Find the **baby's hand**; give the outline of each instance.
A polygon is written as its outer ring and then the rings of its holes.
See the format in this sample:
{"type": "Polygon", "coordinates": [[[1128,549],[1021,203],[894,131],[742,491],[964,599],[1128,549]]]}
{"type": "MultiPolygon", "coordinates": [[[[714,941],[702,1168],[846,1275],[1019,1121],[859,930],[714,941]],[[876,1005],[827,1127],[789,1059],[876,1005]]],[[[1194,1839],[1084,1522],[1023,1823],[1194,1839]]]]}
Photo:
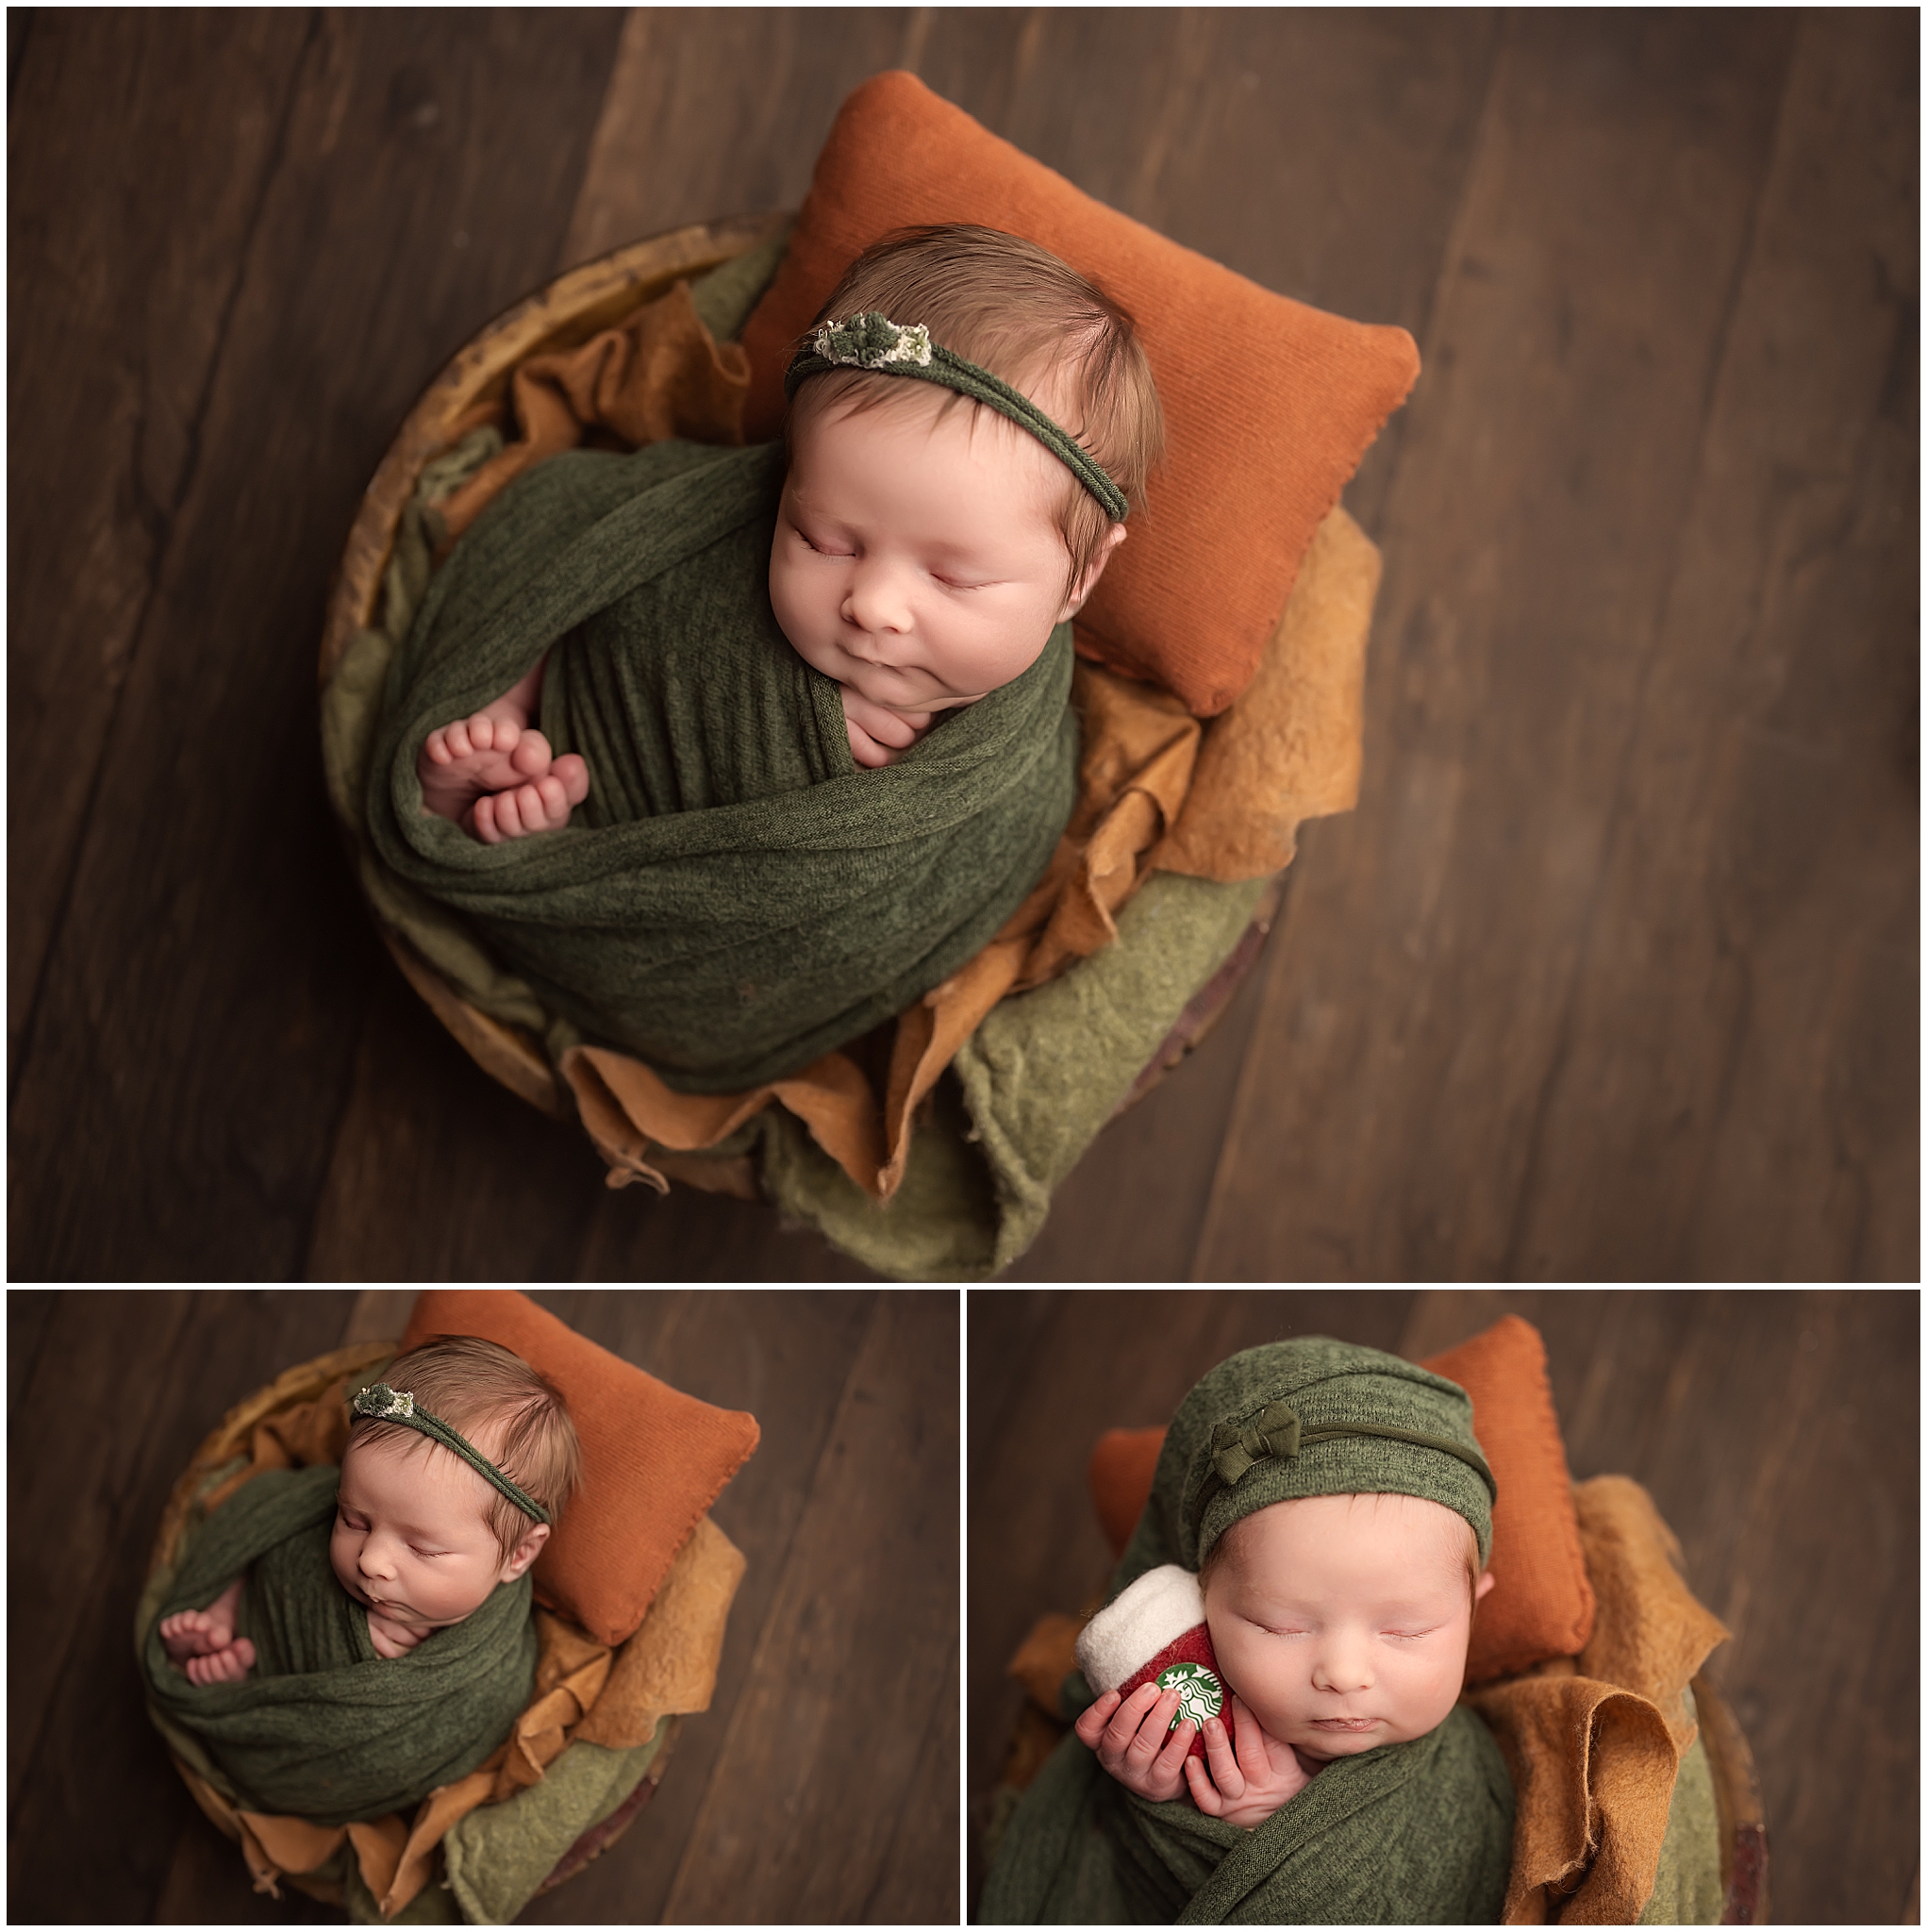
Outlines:
{"type": "Polygon", "coordinates": [[[1244,1828],[1254,1828],[1291,1799],[1312,1780],[1293,1747],[1273,1739],[1262,1729],[1241,1699],[1234,1698],[1236,1753],[1221,1718],[1207,1718],[1204,1731],[1209,1774],[1197,1759],[1188,1759],[1184,1765],[1193,1799],[1201,1811],[1244,1828]]]}
{"type": "Polygon", "coordinates": [[[1176,1690],[1159,1692],[1155,1682],[1146,1682],[1124,1700],[1116,1690],[1105,1693],[1078,1718],[1074,1729],[1081,1741],[1096,1751],[1101,1767],[1134,1793],[1155,1803],[1176,1797],[1184,1786],[1183,1767],[1196,1725],[1188,1719],[1169,1730],[1179,1703],[1176,1690]]]}
{"type": "Polygon", "coordinates": [[[891,764],[927,732],[933,714],[929,712],[896,712],[875,705],[844,685],[839,687],[850,747],[857,763],[871,770],[891,764]]]}
{"type": "Polygon", "coordinates": [[[427,1633],[422,1629],[390,1620],[371,1607],[367,1612],[368,1628],[372,1643],[380,1657],[390,1659],[406,1655],[419,1645],[427,1633]]]}

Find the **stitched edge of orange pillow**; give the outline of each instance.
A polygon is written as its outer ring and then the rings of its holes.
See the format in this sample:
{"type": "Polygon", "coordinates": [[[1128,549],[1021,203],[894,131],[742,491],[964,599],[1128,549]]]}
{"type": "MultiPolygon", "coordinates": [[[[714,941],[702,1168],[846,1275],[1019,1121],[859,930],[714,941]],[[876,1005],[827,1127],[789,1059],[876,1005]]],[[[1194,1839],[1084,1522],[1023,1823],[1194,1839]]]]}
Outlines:
{"type": "MultiPolygon", "coordinates": [[[[1467,1668],[1468,1686],[1516,1674],[1548,1658],[1577,1655],[1590,1639],[1595,1613],[1562,1440],[1553,1401],[1542,1339],[1533,1324],[1508,1314],[1485,1331],[1420,1365],[1464,1387],[1473,1405],[1473,1427],[1498,1481],[1490,1568],[1496,1581],[1475,1618],[1467,1668]]],[[[1107,1430],[1093,1448],[1088,1475],[1095,1509],[1115,1556],[1121,1557],[1150,1494],[1164,1427],[1107,1430]]]]}
{"type": "Polygon", "coordinates": [[[1576,1656],[1590,1638],[1597,1606],[1585,1561],[1561,1433],[1553,1401],[1542,1338],[1532,1324],[1510,1313],[1470,1340],[1421,1361],[1420,1366],[1460,1384],[1473,1402],[1473,1428],[1498,1480],[1490,1564],[1495,1583],[1475,1618],[1467,1669],[1468,1685],[1510,1675],[1552,1657],[1576,1656]]]}
{"type": "Polygon", "coordinates": [[[1420,371],[1416,345],[1404,328],[1354,323],[1271,291],[1095,200],[902,72],[886,72],[858,86],[839,108],[779,271],[740,335],[753,369],[745,428],[751,440],[773,438],[780,426],[786,355],[854,256],[891,228],[926,222],[980,221],[1028,236],[1100,283],[1137,317],[1158,380],[1171,436],[1164,472],[1153,484],[1150,510],[1112,562],[1077,623],[1079,651],[1130,675],[1164,684],[1198,716],[1215,716],[1248,688],[1312,539],[1389,414],[1403,403],[1420,371]],[[1266,433],[1244,436],[1234,468],[1222,425],[1246,425],[1256,411],[1266,433]],[[1253,343],[1242,367],[1217,343],[1253,343]]]}
{"type": "Polygon", "coordinates": [[[681,1545],[759,1441],[759,1426],[749,1413],[723,1409],[683,1393],[581,1336],[518,1291],[425,1290],[418,1295],[401,1343],[405,1350],[437,1334],[473,1334],[508,1348],[555,1383],[569,1404],[583,1451],[583,1480],[533,1571],[537,1601],[568,1616],[604,1643],[618,1645],[639,1627],[681,1545]]]}

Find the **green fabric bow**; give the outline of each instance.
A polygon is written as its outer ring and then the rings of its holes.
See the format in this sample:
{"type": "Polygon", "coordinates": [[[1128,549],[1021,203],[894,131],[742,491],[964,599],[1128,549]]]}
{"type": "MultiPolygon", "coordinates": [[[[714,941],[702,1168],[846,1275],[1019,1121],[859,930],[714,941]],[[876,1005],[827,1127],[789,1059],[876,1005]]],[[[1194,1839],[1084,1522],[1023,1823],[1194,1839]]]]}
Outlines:
{"type": "Polygon", "coordinates": [[[1492,1501],[1497,1501],[1497,1484],[1484,1457],[1476,1448],[1433,1434],[1360,1422],[1304,1429],[1297,1413],[1283,1403],[1269,1404],[1254,1424],[1218,1424],[1211,1437],[1211,1469],[1193,1505],[1193,1521],[1200,1524],[1208,1506],[1221,1490],[1234,1487],[1254,1468],[1270,1457],[1289,1460],[1297,1457],[1301,1446],[1352,1435],[1409,1442],[1454,1457],[1479,1474],[1492,1501]]]}

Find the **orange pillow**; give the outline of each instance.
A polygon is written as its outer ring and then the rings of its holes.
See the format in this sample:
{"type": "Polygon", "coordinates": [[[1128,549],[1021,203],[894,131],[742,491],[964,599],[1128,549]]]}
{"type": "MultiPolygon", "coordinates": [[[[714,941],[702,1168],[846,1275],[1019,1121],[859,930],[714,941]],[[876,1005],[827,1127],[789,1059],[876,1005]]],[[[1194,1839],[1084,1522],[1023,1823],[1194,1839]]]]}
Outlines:
{"type": "Polygon", "coordinates": [[[1481,1333],[1420,1365],[1461,1385],[1472,1401],[1474,1430],[1498,1482],[1490,1561],[1495,1585],[1477,1610],[1467,1668],[1469,1685],[1506,1676],[1552,1657],[1576,1656],[1591,1636],[1596,1604],[1585,1563],[1559,1425],[1553,1407],[1543,1341],[1536,1326],[1508,1314],[1481,1333]]]}
{"type": "MultiPolygon", "coordinates": [[[[1420,1365],[1463,1386],[1473,1404],[1473,1427],[1498,1482],[1490,1563],[1495,1584],[1475,1617],[1467,1667],[1468,1685],[1510,1675],[1549,1658],[1578,1655],[1591,1636],[1595,1605],[1580,1542],[1569,1475],[1538,1331],[1520,1317],[1507,1315],[1484,1332],[1420,1365]]],[[[1121,1556],[1149,1496],[1163,1428],[1107,1431],[1092,1454],[1089,1477],[1098,1515],[1116,1555],[1121,1556]]]]}
{"type": "Polygon", "coordinates": [[[783,417],[782,377],[791,350],[848,264],[865,246],[898,226],[970,221],[1015,232],[1050,249],[1124,305],[1138,324],[1167,414],[1168,456],[1142,513],[1077,622],[1078,650],[1126,675],[1166,686],[1197,716],[1219,713],[1249,687],[1312,538],[1389,413],[1403,402],[1419,372],[1416,345],[1404,328],[1357,325],[1273,293],[1096,201],[933,93],[911,75],[893,71],[868,80],[844,102],[820,158],[782,266],[740,336],[753,370],[744,432],[753,441],[775,437],[783,417]]]}
{"type": "Polygon", "coordinates": [[[473,1335],[508,1348],[555,1383],[570,1406],[583,1453],[583,1480],[533,1571],[536,1597],[610,1646],[623,1642],[640,1624],[678,1548],[759,1441],[758,1424],[748,1413],[724,1410],[684,1394],[573,1332],[518,1291],[433,1290],[419,1293],[401,1343],[406,1350],[436,1335],[473,1335]]]}

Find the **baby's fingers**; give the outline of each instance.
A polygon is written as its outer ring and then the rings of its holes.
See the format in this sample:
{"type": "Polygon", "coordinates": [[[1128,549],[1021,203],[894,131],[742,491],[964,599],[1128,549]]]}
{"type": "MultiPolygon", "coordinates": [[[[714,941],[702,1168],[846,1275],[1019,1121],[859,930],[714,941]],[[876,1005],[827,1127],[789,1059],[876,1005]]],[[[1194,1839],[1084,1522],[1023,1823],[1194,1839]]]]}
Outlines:
{"type": "Polygon", "coordinates": [[[1188,1757],[1184,1761],[1184,1774],[1188,1784],[1193,1800],[1200,1810],[1210,1816],[1219,1816],[1224,1808],[1224,1802],[1200,1760],[1188,1757]]]}
{"type": "Polygon", "coordinates": [[[1142,1718],[1136,1736],[1126,1753],[1126,1759],[1137,1767],[1147,1766],[1165,1745],[1170,1725],[1176,1712],[1179,1701],[1175,1690],[1157,1694],[1149,1713],[1142,1718]]]}
{"type": "Polygon", "coordinates": [[[1175,1726],[1159,1755],[1155,1770],[1160,1779],[1169,1781],[1172,1789],[1176,1788],[1182,1767],[1188,1762],[1189,1746],[1197,1730],[1196,1721],[1187,1718],[1175,1726]]]}
{"type": "Polygon", "coordinates": [[[1244,1796],[1246,1780],[1234,1754],[1231,1740],[1221,1718],[1207,1718],[1204,1726],[1205,1752],[1212,1780],[1224,1798],[1235,1799],[1244,1796]]]}
{"type": "Polygon", "coordinates": [[[1111,1716],[1122,1700],[1120,1692],[1114,1690],[1103,1694],[1078,1717],[1073,1727],[1080,1741],[1094,1749],[1111,1716]]]}
{"type": "Polygon", "coordinates": [[[1271,1775],[1271,1762],[1267,1736],[1248,1707],[1234,1691],[1232,1698],[1232,1711],[1236,1724],[1235,1754],[1240,1771],[1247,1779],[1263,1786],[1271,1775]]]}

